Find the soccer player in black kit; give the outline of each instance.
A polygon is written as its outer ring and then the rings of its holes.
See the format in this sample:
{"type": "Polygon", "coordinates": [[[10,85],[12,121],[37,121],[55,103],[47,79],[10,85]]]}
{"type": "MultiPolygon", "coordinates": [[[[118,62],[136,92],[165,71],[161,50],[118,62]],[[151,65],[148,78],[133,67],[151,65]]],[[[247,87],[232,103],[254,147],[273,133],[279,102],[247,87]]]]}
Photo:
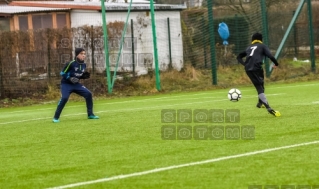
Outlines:
{"type": "Polygon", "coordinates": [[[262,34],[258,33],[256,33],[252,35],[252,41],[251,45],[248,46],[245,51],[241,52],[237,57],[238,62],[244,65],[247,76],[248,76],[256,89],[258,94],[258,99],[257,108],[266,107],[268,112],[276,117],[280,116],[281,115],[279,111],[276,111],[271,108],[264,93],[265,92],[264,83],[264,71],[262,66],[264,58],[267,57],[274,63],[274,68],[275,68],[279,65],[277,61],[271,53],[269,49],[266,45],[262,43],[262,34]],[[243,58],[246,57],[245,61],[244,62],[243,58]]]}

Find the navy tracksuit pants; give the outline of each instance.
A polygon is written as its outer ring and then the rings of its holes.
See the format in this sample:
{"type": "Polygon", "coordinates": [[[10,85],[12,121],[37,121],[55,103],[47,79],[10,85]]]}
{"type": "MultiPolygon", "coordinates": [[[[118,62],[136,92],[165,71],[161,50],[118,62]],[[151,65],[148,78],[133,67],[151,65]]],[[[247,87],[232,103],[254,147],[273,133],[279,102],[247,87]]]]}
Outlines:
{"type": "Polygon", "coordinates": [[[61,113],[71,94],[71,93],[75,93],[85,98],[86,101],[87,111],[88,116],[93,115],[93,106],[92,93],[85,87],[82,84],[78,83],[75,84],[61,83],[61,92],[62,96],[58,104],[54,117],[55,119],[59,119],[61,113]]]}

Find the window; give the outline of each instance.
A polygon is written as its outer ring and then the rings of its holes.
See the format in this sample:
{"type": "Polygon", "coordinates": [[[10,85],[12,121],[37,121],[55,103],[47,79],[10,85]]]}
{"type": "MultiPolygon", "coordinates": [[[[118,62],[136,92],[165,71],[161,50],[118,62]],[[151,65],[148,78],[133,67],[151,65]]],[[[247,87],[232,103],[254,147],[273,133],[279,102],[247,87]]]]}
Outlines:
{"type": "Polygon", "coordinates": [[[32,15],[32,18],[33,30],[49,28],[52,28],[53,27],[52,16],[51,14],[47,14],[45,15],[32,15]]]}
{"type": "Polygon", "coordinates": [[[10,22],[9,18],[0,17],[0,31],[10,31],[10,22]]]}
{"type": "Polygon", "coordinates": [[[67,26],[66,18],[66,14],[57,14],[57,28],[62,28],[67,26]]]}
{"type": "MultiPolygon", "coordinates": [[[[65,12],[56,12],[46,13],[42,12],[44,13],[38,13],[32,14],[34,13],[30,13],[27,15],[15,15],[14,24],[13,22],[14,30],[26,31],[29,30],[35,30],[51,28],[59,28],[70,27],[69,17],[69,13],[65,12]]],[[[2,30],[1,28],[4,22],[0,20],[0,31],[2,30]]],[[[9,30],[10,28],[10,23],[9,25],[9,30]]],[[[4,17],[0,17],[1,18],[6,18],[4,17]]]]}
{"type": "Polygon", "coordinates": [[[27,31],[28,29],[28,19],[27,15],[23,15],[25,16],[20,16],[18,17],[19,21],[19,29],[22,31],[27,31]]]}

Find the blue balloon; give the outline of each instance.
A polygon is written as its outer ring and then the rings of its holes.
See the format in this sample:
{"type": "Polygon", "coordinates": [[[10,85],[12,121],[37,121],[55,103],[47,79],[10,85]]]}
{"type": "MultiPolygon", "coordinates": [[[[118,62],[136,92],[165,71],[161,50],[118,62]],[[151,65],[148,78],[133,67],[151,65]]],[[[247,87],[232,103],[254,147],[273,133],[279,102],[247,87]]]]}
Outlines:
{"type": "Polygon", "coordinates": [[[219,24],[219,27],[218,32],[220,36],[223,40],[223,45],[228,45],[228,41],[227,41],[229,37],[229,31],[228,27],[226,23],[223,22],[219,24]]]}

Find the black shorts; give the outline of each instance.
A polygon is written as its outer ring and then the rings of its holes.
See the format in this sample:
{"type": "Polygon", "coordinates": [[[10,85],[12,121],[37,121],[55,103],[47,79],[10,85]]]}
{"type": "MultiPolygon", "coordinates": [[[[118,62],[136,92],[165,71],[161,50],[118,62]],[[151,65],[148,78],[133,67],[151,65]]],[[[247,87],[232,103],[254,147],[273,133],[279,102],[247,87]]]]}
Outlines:
{"type": "Polygon", "coordinates": [[[246,71],[246,73],[250,79],[253,84],[256,85],[263,85],[264,83],[264,71],[262,70],[259,70],[255,71],[246,71]]]}

